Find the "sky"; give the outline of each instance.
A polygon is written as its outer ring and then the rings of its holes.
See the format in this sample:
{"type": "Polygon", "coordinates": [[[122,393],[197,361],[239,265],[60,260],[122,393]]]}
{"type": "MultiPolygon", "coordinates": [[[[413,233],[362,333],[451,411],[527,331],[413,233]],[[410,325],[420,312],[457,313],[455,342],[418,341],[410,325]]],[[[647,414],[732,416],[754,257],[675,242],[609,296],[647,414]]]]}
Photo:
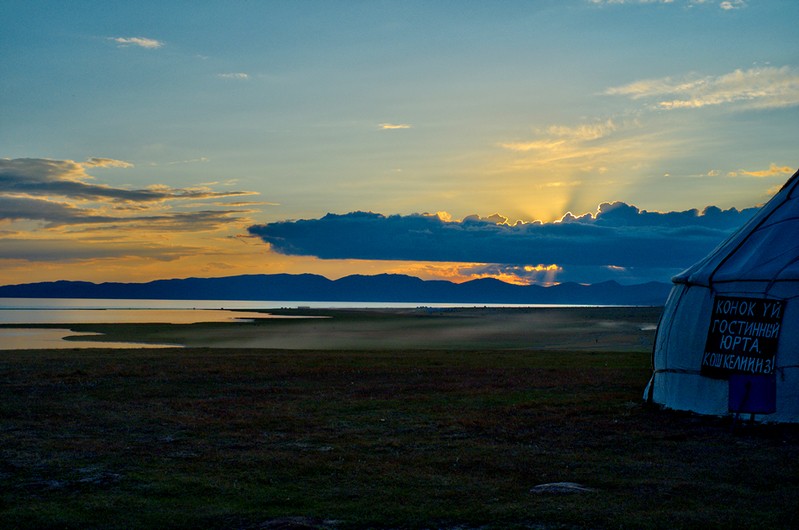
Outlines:
{"type": "Polygon", "coordinates": [[[146,1],[138,2],[6,0],[0,4],[0,285],[57,280],[144,282],[156,279],[282,273],[316,273],[335,279],[351,274],[399,273],[458,282],[487,277],[523,284],[665,281],[705,255],[753,214],[799,167],[799,33],[799,3],[794,0],[624,0],[426,1],[400,0],[146,1]]]}

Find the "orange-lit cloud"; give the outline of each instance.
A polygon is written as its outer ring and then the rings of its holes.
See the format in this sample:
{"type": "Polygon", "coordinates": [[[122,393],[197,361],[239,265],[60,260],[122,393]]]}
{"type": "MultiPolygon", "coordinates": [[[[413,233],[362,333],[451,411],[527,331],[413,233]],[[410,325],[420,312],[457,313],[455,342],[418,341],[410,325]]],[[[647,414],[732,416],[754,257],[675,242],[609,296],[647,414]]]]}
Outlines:
{"type": "Polygon", "coordinates": [[[124,161],[106,158],[91,157],[87,161],[77,164],[84,168],[101,167],[105,168],[109,167],[128,168],[134,167],[134,164],[124,161]]]}
{"type": "Polygon", "coordinates": [[[380,123],[378,127],[382,130],[390,130],[405,129],[411,129],[413,125],[407,124],[380,123]]]}
{"type": "Polygon", "coordinates": [[[790,175],[796,170],[788,166],[779,166],[773,163],[765,170],[754,171],[740,170],[736,172],[731,172],[730,176],[744,175],[763,178],[768,177],[790,175]]]}
{"type": "Polygon", "coordinates": [[[453,218],[451,214],[445,211],[437,211],[435,215],[440,219],[443,221],[448,222],[452,222],[453,218]]]}
{"type": "Polygon", "coordinates": [[[435,262],[392,262],[396,264],[389,267],[388,272],[398,274],[406,274],[429,280],[444,280],[459,283],[480,279],[490,278],[517,285],[552,285],[557,283],[557,275],[564,270],[557,265],[508,265],[485,263],[435,262]]]}

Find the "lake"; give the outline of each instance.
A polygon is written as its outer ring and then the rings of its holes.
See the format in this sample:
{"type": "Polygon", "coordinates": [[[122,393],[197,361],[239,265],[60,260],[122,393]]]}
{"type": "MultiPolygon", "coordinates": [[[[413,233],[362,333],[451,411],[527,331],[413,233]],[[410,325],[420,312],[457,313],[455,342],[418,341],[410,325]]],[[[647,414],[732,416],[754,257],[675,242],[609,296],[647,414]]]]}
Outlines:
{"type": "Polygon", "coordinates": [[[337,308],[341,309],[366,308],[386,308],[409,309],[420,307],[441,308],[476,307],[566,307],[562,305],[431,303],[281,301],[176,300],[120,299],[4,298],[0,298],[0,325],[5,325],[0,330],[0,350],[21,349],[105,347],[112,348],[157,347],[179,347],[171,344],[152,344],[79,341],[74,338],[82,334],[69,330],[69,324],[122,323],[157,323],[184,324],[241,321],[269,318],[314,318],[271,315],[266,312],[253,312],[284,308],[337,308]],[[64,328],[31,328],[30,325],[64,325],[64,328]],[[67,341],[63,339],[69,336],[73,339],[67,341]]]}
{"type": "MultiPolygon", "coordinates": [[[[58,299],[47,298],[0,298],[0,324],[9,325],[104,323],[155,323],[188,324],[206,322],[246,321],[258,318],[296,318],[244,311],[248,309],[264,309],[282,307],[268,302],[216,301],[191,300],[58,299]]],[[[123,348],[140,347],[179,347],[171,344],[152,344],[105,342],[101,343],[63,339],[68,336],[73,337],[87,334],[73,332],[67,328],[53,328],[5,327],[0,329],[0,349],[82,348],[89,347],[123,348]]]]}
{"type": "Polygon", "coordinates": [[[17,298],[0,298],[0,324],[64,324],[87,323],[161,323],[184,324],[203,322],[220,322],[256,318],[297,318],[250,312],[246,310],[266,311],[270,309],[291,308],[330,308],[343,309],[370,308],[374,309],[387,308],[407,309],[420,307],[443,308],[472,307],[573,307],[577,306],[542,304],[492,304],[436,303],[370,302],[259,301],[198,300],[101,299],[17,298]]]}

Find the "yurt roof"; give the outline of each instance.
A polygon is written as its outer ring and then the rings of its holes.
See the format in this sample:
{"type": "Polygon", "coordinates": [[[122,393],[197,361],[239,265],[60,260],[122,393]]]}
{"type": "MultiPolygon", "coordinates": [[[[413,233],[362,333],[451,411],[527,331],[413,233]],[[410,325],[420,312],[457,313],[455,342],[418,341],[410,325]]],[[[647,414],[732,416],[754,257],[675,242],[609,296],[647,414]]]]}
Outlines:
{"type": "MultiPolygon", "coordinates": [[[[673,282],[703,285],[711,288],[727,284],[744,284],[752,282],[765,285],[766,291],[779,284],[799,281],[799,171],[797,171],[771,200],[766,203],[748,222],[721,244],[704,259],[675,277],[673,282]]],[[[782,285],[779,291],[786,291],[782,285]]]]}

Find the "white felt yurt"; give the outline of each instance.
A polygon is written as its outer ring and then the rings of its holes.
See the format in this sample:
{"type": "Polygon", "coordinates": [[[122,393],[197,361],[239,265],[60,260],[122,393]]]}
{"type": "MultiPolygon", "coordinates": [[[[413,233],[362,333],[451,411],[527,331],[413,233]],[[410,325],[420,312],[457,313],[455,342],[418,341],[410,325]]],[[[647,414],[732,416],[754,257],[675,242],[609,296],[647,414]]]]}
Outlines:
{"type": "Polygon", "coordinates": [[[646,400],[671,409],[691,411],[707,415],[746,414],[746,418],[769,422],[799,422],[799,171],[747,223],[702,260],[676,277],[657,331],[653,355],[653,375],[643,395],[646,400]]]}

